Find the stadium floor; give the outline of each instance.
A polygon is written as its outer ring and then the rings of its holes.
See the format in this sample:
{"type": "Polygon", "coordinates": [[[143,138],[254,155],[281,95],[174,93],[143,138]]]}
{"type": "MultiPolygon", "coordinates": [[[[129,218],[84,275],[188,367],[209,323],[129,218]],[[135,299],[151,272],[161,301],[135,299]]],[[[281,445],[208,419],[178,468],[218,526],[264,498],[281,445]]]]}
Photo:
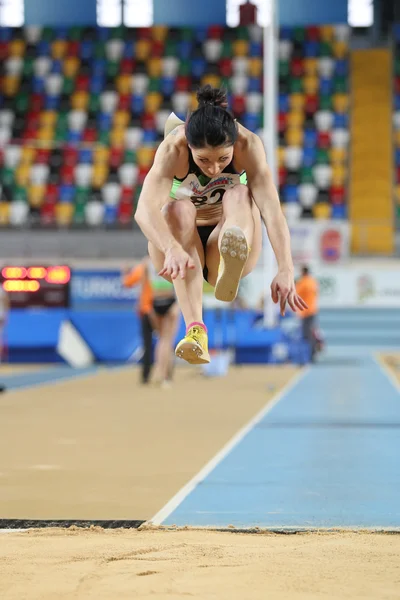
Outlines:
{"type": "Polygon", "coordinates": [[[396,449],[400,424],[399,386],[400,358],[395,352],[377,356],[367,349],[333,349],[318,366],[301,370],[293,367],[236,367],[223,379],[204,379],[196,369],[177,368],[175,385],[169,390],[138,387],[136,369],[95,369],[78,373],[63,367],[3,371],[2,378],[12,390],[1,397],[2,434],[0,440],[1,526],[23,528],[37,520],[53,521],[53,527],[24,531],[8,531],[0,536],[0,597],[5,598],[129,598],[133,597],[178,598],[188,594],[200,598],[265,598],[266,588],[274,598],[398,598],[400,535],[388,535],[400,531],[400,470],[396,449]],[[88,530],[55,528],[55,520],[105,522],[88,530]],[[253,532],[234,534],[235,527],[253,532]]]}

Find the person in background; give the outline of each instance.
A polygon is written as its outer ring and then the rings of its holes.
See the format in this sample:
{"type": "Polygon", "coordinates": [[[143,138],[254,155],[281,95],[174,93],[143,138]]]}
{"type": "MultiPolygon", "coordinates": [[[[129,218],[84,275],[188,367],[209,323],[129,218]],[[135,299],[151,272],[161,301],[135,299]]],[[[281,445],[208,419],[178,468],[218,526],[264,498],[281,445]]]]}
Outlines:
{"type": "Polygon", "coordinates": [[[155,351],[154,382],[165,387],[171,383],[174,359],[173,346],[177,331],[179,319],[179,309],[175,296],[173,285],[157,274],[149,258],[147,256],[140,264],[126,272],[123,278],[123,282],[126,287],[141,286],[138,310],[141,320],[144,352],[142,362],[142,383],[149,383],[153,364],[152,355],[152,347],[153,331],[157,332],[158,336],[155,351]]]}
{"type": "Polygon", "coordinates": [[[318,303],[319,289],[317,280],[310,274],[310,270],[308,266],[303,266],[302,268],[301,275],[296,283],[296,290],[298,295],[302,297],[308,307],[308,308],[298,313],[298,315],[302,322],[302,337],[311,344],[311,360],[314,361],[317,351],[316,322],[318,311],[318,303]]]}
{"type": "MultiPolygon", "coordinates": [[[[7,321],[8,314],[10,307],[10,301],[9,296],[0,284],[0,356],[3,361],[4,356],[5,344],[5,328],[7,321]]],[[[6,390],[6,386],[0,382],[0,394],[6,390]]]]}

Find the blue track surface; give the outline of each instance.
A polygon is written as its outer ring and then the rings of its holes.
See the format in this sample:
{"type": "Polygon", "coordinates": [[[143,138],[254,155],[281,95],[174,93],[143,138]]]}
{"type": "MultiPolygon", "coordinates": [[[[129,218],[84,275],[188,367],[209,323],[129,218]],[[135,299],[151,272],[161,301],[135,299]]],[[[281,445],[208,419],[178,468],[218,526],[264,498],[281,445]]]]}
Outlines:
{"type": "Polygon", "coordinates": [[[40,385],[44,385],[58,381],[62,381],[92,374],[99,370],[99,367],[95,366],[82,369],[77,369],[67,366],[60,366],[62,367],[46,368],[36,371],[11,375],[3,375],[1,378],[1,383],[5,385],[8,391],[16,389],[29,388],[40,385]]]}
{"type": "Polygon", "coordinates": [[[333,350],[320,365],[313,367],[184,500],[165,520],[164,524],[199,526],[250,528],[256,526],[274,529],[340,528],[400,529],[400,394],[366,348],[347,348],[333,350]]]}

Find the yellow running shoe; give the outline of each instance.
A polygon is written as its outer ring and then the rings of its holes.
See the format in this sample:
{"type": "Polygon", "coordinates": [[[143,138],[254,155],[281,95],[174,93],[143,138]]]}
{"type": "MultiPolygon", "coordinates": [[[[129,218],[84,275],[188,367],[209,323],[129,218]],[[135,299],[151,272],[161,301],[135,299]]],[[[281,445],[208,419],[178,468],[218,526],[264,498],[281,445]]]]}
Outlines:
{"type": "Polygon", "coordinates": [[[221,239],[220,256],[220,261],[215,289],[215,298],[222,301],[231,302],[236,298],[241,277],[250,252],[244,233],[239,227],[231,227],[226,229],[221,239]]]}
{"type": "Polygon", "coordinates": [[[199,323],[195,323],[187,329],[186,336],[177,344],[175,351],[175,355],[191,364],[204,364],[210,362],[210,357],[208,351],[208,335],[205,326],[199,323]]]}

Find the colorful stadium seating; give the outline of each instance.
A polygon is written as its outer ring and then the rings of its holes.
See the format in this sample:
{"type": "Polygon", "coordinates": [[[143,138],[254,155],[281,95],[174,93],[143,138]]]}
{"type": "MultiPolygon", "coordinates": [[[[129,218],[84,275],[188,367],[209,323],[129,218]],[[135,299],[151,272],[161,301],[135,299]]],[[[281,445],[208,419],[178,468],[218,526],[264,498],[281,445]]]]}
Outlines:
{"type": "Polygon", "coordinates": [[[400,225],[400,24],[394,25],[393,34],[394,41],[393,56],[394,73],[393,96],[393,131],[394,153],[394,160],[395,202],[395,207],[397,224],[400,225]]]}
{"type": "MultiPolygon", "coordinates": [[[[199,84],[224,85],[228,89],[231,106],[237,118],[249,129],[261,134],[263,126],[263,90],[262,31],[259,27],[215,28],[171,29],[160,27],[140,29],[73,28],[69,30],[52,28],[0,29],[0,159],[1,171],[0,226],[25,226],[132,226],[134,209],[145,177],[152,163],[157,145],[162,138],[165,121],[172,109],[181,119],[196,106],[194,91],[199,84]]],[[[287,217],[346,218],[348,122],[348,27],[282,28],[279,45],[279,146],[278,150],[280,195],[287,217]]]]}

